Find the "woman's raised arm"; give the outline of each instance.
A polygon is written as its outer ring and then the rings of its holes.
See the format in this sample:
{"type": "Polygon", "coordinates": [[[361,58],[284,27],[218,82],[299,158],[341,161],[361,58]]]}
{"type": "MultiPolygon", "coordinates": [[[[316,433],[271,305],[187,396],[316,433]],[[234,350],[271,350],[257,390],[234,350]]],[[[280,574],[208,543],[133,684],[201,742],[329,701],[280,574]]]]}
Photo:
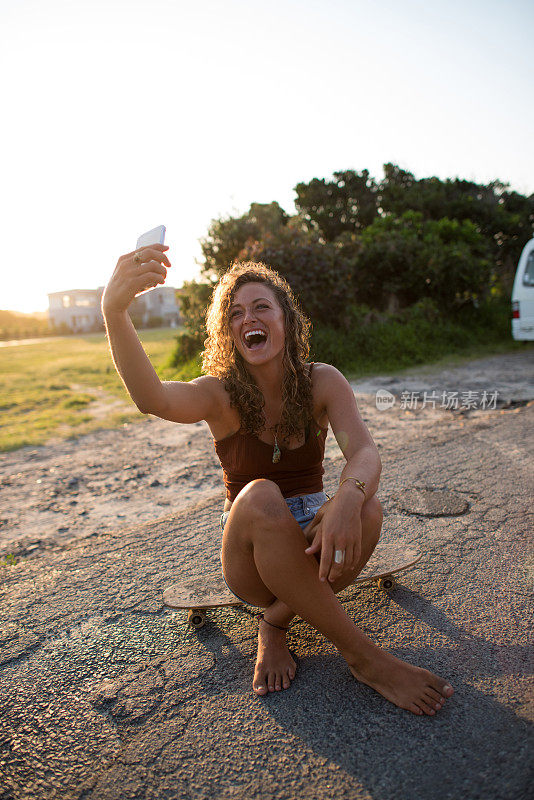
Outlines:
{"type": "Polygon", "coordinates": [[[126,309],[138,293],[164,282],[166,275],[166,267],[171,265],[163,250],[168,249],[162,245],[153,245],[120,257],[114,272],[104,292],[102,300],[102,310],[114,365],[133,401],[141,412],[184,423],[196,422],[213,415],[215,395],[211,388],[211,378],[202,378],[190,383],[176,382],[161,382],[145,352],[126,309]]]}

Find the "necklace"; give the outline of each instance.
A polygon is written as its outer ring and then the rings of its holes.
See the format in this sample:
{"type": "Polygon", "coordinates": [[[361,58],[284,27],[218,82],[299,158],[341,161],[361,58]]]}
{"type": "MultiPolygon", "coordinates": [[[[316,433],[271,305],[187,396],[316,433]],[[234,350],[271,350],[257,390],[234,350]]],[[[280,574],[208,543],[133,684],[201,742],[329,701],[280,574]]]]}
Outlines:
{"type": "Polygon", "coordinates": [[[278,423],[274,432],[274,445],[272,457],[272,463],[275,464],[279,462],[281,458],[281,451],[278,444],[277,437],[278,429],[280,423],[278,423]]]}

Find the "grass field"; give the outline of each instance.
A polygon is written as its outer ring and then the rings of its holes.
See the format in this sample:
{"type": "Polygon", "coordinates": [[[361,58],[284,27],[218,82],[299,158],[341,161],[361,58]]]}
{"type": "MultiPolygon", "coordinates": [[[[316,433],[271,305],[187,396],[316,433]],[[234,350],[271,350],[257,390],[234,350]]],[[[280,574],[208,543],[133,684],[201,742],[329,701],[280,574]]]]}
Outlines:
{"type": "MultiPolygon", "coordinates": [[[[55,437],[62,438],[79,435],[101,428],[113,427],[143,417],[133,404],[124,388],[112,363],[105,334],[89,334],[81,337],[69,336],[50,340],[44,339],[34,343],[0,348],[0,451],[12,450],[25,445],[39,445],[55,437]]],[[[165,367],[177,329],[153,329],[139,332],[143,345],[159,375],[165,379],[171,378],[174,372],[165,367]]]]}
{"type": "MultiPolygon", "coordinates": [[[[36,446],[51,440],[77,436],[99,429],[116,427],[128,422],[142,420],[143,416],[134,406],[115,371],[104,334],[92,334],[81,337],[43,339],[31,344],[0,348],[0,451],[10,451],[26,445],[36,446]]],[[[167,366],[177,329],[154,329],[140,332],[140,337],[151,362],[162,379],[189,379],[198,373],[198,364],[192,365],[190,371],[167,366]]],[[[426,362],[450,366],[473,358],[511,351],[533,346],[514,342],[510,337],[497,343],[467,346],[462,353],[435,355],[426,362]]],[[[357,379],[365,375],[400,372],[406,369],[405,364],[395,366],[378,358],[370,371],[367,362],[364,369],[346,370],[348,379],[357,379]]]]}

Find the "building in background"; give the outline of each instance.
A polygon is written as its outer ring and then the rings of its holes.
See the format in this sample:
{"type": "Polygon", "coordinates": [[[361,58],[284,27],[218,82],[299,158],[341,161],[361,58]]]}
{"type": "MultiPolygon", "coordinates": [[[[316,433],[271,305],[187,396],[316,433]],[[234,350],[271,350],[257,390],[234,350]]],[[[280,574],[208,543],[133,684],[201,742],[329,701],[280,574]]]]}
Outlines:
{"type": "MultiPolygon", "coordinates": [[[[73,290],[53,293],[49,294],[49,321],[54,328],[67,328],[73,332],[84,332],[97,331],[103,329],[103,319],[101,311],[101,300],[104,287],[91,290],[73,290]]],[[[150,327],[165,326],[176,327],[180,321],[180,313],[176,298],[176,289],[172,287],[162,286],[145,293],[136,298],[128,309],[135,327],[150,327]]]]}
{"type": "Polygon", "coordinates": [[[102,329],[103,321],[100,305],[104,287],[99,287],[95,290],[73,290],[48,294],[49,302],[49,319],[52,326],[56,328],[67,328],[73,332],[85,332],[102,329]]]}
{"type": "Polygon", "coordinates": [[[135,298],[129,309],[130,316],[136,327],[176,327],[180,322],[180,313],[176,296],[177,291],[174,287],[159,286],[135,298]]]}

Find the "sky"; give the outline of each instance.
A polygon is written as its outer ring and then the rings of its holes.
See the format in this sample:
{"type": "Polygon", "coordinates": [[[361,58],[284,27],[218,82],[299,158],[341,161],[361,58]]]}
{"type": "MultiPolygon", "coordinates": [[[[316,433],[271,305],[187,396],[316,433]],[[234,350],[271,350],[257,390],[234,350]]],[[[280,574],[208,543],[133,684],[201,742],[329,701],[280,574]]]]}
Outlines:
{"type": "Polygon", "coordinates": [[[295,184],[315,178],[330,178],[335,170],[366,170],[380,180],[384,164],[391,161],[419,177],[458,177],[485,183],[497,178],[525,195],[534,192],[534,125],[532,37],[534,6],[529,0],[441,0],[381,0],[189,0],[0,0],[1,142],[0,216],[3,243],[1,308],[28,312],[46,310],[49,292],[105,286],[120,255],[132,251],[140,233],[165,223],[172,265],[166,284],[178,287],[199,274],[200,244],[214,218],[245,213],[252,202],[278,202],[289,213],[294,213],[295,184]]]}

